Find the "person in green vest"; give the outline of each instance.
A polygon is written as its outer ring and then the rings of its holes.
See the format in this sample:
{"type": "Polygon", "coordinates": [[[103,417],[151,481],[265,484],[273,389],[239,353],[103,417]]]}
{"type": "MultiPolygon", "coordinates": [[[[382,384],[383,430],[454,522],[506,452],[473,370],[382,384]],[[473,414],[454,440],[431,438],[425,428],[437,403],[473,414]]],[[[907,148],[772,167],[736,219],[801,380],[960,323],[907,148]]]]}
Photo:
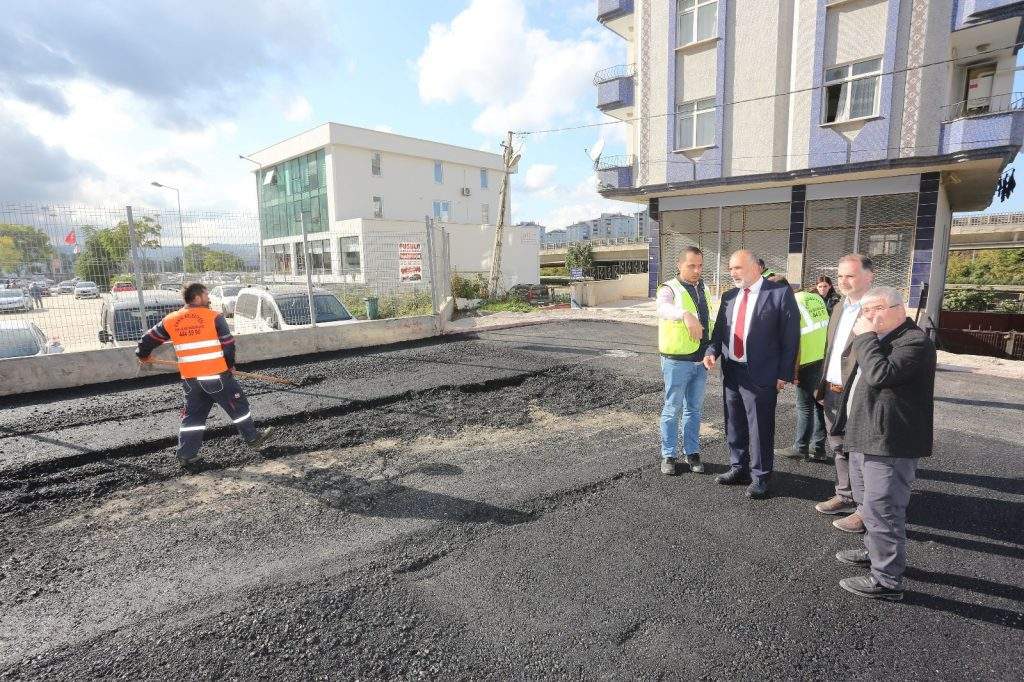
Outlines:
{"type": "Polygon", "coordinates": [[[709,288],[702,282],[703,254],[697,247],[687,247],[681,252],[677,264],[679,274],[660,286],[657,293],[658,331],[658,342],[665,387],[665,400],[660,420],[661,440],[661,473],[668,475],[675,475],[679,434],[682,430],[682,450],[690,471],[697,473],[705,472],[699,453],[699,430],[708,373],[702,362],[709,341],[716,312],[712,307],[709,288]]]}
{"type": "MultiPolygon", "coordinates": [[[[814,393],[821,380],[827,336],[827,329],[830,316],[825,301],[818,293],[799,291],[794,294],[800,314],[800,342],[796,373],[796,410],[797,420],[794,446],[775,450],[776,455],[791,458],[827,462],[825,443],[826,435],[823,407],[814,399],[814,393]]],[[[789,284],[785,278],[773,273],[770,279],[789,284]]]]}

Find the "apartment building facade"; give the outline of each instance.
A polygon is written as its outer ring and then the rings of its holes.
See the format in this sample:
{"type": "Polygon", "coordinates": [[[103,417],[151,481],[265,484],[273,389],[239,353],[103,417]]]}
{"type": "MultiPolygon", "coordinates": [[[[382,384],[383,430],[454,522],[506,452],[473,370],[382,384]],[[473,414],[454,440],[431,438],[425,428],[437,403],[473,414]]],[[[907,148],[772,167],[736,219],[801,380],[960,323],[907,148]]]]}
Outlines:
{"type": "MultiPolygon", "coordinates": [[[[371,284],[398,279],[398,248],[388,246],[406,235],[424,234],[427,215],[445,227],[449,235],[451,268],[464,272],[489,272],[503,168],[502,155],[389,133],[333,123],[327,123],[249,155],[255,163],[264,271],[286,277],[304,276],[307,259],[302,248],[302,221],[305,214],[310,270],[323,282],[371,284]]],[[[539,231],[506,231],[502,272],[506,286],[538,281],[539,231]]],[[[512,210],[506,206],[506,224],[512,210]]]]}
{"type": "Polygon", "coordinates": [[[671,275],[678,252],[691,243],[706,251],[705,270],[717,291],[729,288],[726,258],[736,248],[751,248],[794,283],[811,284],[819,274],[835,275],[836,258],[856,249],[876,259],[877,281],[906,290],[912,309],[920,306],[928,284],[928,319],[936,319],[943,286],[952,211],[982,210],[990,203],[998,176],[1019,150],[1024,134],[1024,97],[1012,93],[1016,54],[1024,38],[1024,2],[982,0],[598,0],[598,20],[626,41],[628,63],[596,73],[598,108],[632,127],[626,148],[598,160],[599,189],[605,197],[645,204],[661,224],[652,233],[651,288],[671,275]]]}

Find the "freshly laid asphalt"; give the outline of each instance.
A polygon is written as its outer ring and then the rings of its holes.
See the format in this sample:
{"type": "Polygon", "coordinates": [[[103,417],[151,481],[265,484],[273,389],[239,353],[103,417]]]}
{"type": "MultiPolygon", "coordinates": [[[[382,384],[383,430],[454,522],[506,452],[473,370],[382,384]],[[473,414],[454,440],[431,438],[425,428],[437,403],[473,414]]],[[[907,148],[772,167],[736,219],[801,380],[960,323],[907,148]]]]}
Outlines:
{"type": "MultiPolygon", "coordinates": [[[[833,553],[861,542],[836,530],[812,506],[832,493],[831,466],[779,459],[767,501],[750,501],[740,489],[715,485],[713,475],[727,469],[718,376],[710,380],[701,439],[707,474],[659,475],[657,422],[662,387],[654,328],[580,320],[250,367],[303,382],[294,392],[246,383],[255,416],[277,428],[278,438],[262,456],[248,451],[220,413],[210,419],[203,472],[183,475],[173,457],[181,389],[168,377],[5,400],[0,411],[0,679],[697,678],[1018,679],[1024,655],[1024,484],[1020,435],[1024,421],[1024,387],[1019,382],[942,370],[937,379],[935,456],[921,462],[909,513],[907,595],[901,604],[862,601],[836,585],[861,569],[837,564],[833,553]]],[[[792,394],[780,399],[778,446],[788,445],[793,431],[792,394]]]]}

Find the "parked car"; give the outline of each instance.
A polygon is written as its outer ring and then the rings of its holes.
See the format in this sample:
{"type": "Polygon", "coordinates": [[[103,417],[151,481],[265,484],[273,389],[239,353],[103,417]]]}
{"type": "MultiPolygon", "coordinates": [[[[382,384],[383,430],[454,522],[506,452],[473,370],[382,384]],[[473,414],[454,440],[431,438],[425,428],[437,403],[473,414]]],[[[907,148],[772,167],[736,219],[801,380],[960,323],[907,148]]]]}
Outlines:
{"type": "Polygon", "coordinates": [[[96,283],[89,281],[79,281],[75,286],[73,290],[74,299],[89,298],[99,298],[100,294],[96,283]]]}
{"type": "Polygon", "coordinates": [[[18,288],[10,288],[8,289],[0,290],[0,311],[30,311],[33,307],[33,303],[31,298],[26,290],[18,288]]]}
{"type": "Polygon", "coordinates": [[[125,292],[132,292],[137,290],[134,284],[130,282],[115,282],[112,286],[110,292],[111,294],[115,294],[125,292]]]}
{"type": "Polygon", "coordinates": [[[62,281],[57,285],[57,294],[73,293],[76,285],[80,280],[68,280],[62,281]]]}
{"type": "Polygon", "coordinates": [[[145,306],[146,320],[142,320],[142,314],[139,307],[139,296],[137,291],[115,293],[109,300],[104,302],[100,314],[100,329],[97,336],[101,343],[117,346],[127,346],[134,345],[146,331],[160,322],[164,316],[183,307],[180,294],[159,290],[144,290],[142,294],[145,306]]]}
{"type": "Polygon", "coordinates": [[[57,338],[47,338],[44,332],[34,323],[22,320],[0,320],[0,359],[62,353],[64,349],[57,338]]]}
{"type": "Polygon", "coordinates": [[[41,296],[49,296],[53,295],[53,285],[45,280],[38,280],[32,283],[37,287],[39,291],[41,296]]]}
{"type": "MultiPolygon", "coordinates": [[[[297,285],[277,285],[265,287],[246,287],[239,291],[234,311],[234,330],[236,334],[242,334],[312,327],[308,295],[305,288],[297,285]]],[[[313,296],[318,326],[335,326],[356,322],[343,304],[332,292],[320,289],[313,289],[313,296]]]]}
{"type": "Polygon", "coordinates": [[[210,293],[211,304],[211,308],[222,313],[226,317],[233,317],[238,294],[242,287],[241,285],[224,284],[213,288],[210,293]]]}

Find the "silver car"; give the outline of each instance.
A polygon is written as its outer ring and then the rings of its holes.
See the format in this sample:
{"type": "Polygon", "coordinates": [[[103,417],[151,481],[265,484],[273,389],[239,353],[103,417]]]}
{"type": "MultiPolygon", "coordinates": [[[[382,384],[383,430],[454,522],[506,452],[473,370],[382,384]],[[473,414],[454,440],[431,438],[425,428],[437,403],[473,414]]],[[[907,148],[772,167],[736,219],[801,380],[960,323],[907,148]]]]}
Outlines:
{"type": "Polygon", "coordinates": [[[11,311],[31,311],[33,307],[33,303],[29,295],[25,290],[18,288],[0,290],[0,311],[6,312],[11,311]]]}
{"type": "Polygon", "coordinates": [[[225,284],[214,287],[210,292],[211,308],[216,311],[220,311],[225,317],[233,317],[239,291],[243,288],[242,285],[225,284]]]}
{"type": "Polygon", "coordinates": [[[75,285],[74,292],[74,299],[87,298],[99,298],[100,294],[99,293],[98,287],[94,282],[88,281],[81,281],[75,285]]]}
{"type": "Polygon", "coordinates": [[[63,352],[63,347],[57,339],[48,339],[41,329],[32,322],[20,320],[0,320],[0,359],[54,354],[63,352]]]}

